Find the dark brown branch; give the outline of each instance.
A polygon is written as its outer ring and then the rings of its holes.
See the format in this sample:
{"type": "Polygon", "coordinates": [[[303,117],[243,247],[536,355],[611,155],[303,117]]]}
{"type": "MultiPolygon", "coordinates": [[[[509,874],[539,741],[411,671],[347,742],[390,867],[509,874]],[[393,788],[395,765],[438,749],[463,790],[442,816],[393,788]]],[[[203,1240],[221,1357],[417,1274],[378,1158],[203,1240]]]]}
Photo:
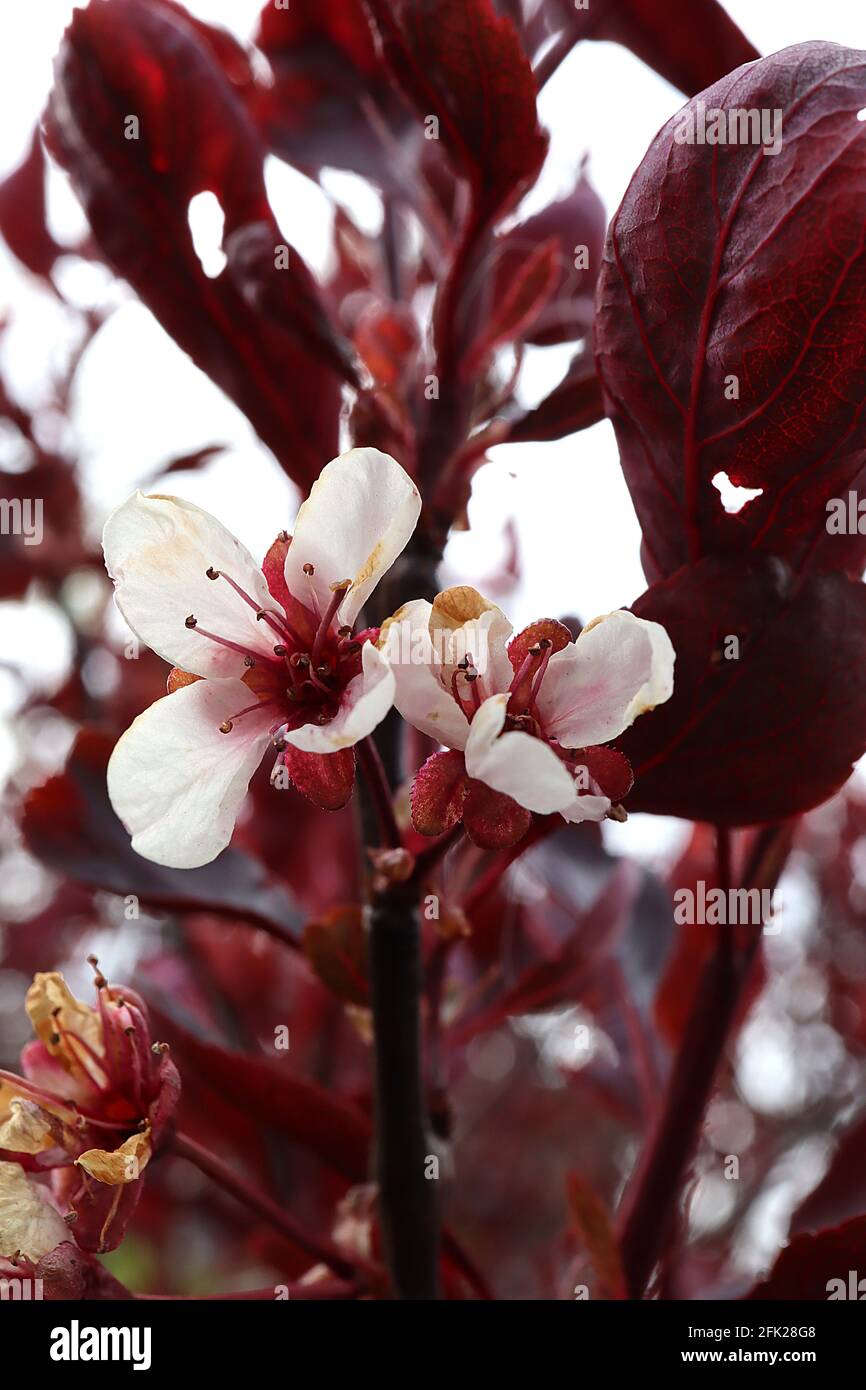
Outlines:
{"type": "Polygon", "coordinates": [[[406,1300],[432,1300],[438,1297],[439,1226],[435,1180],[426,1176],[429,1146],[422,1076],[420,1016],[421,969],[420,928],[414,887],[395,884],[375,896],[369,909],[370,963],[375,1042],[376,1173],[379,1189],[380,1213],[387,1260],[397,1297],[406,1300]]]}

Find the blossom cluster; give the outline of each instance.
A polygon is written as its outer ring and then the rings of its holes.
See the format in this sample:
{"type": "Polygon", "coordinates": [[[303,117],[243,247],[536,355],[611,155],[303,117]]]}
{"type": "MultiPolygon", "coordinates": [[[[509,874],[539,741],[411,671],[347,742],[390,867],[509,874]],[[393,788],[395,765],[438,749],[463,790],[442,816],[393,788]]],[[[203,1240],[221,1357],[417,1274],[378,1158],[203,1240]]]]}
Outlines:
{"type": "Polygon", "coordinates": [[[439,835],[461,821],[470,838],[488,849],[521,840],[535,813],[574,822],[624,816],[621,803],[633,783],[628,760],[609,745],[643,713],[668,700],[673,690],[674,649],[663,627],[621,609],[587,624],[576,638],[562,622],[544,618],[515,635],[502,610],[467,585],[406,603],[379,627],[363,626],[363,607],[412,536],[422,506],[418,489],[395,459],[374,448],[356,448],[327,463],[298,514],[293,536],[279,535],[260,566],[218,520],[181,498],[135,494],[108,518],[102,543],[118,606],[133,632],[171,665],[167,695],[141,714],[115,746],[108,770],[109,795],[139,854],[171,868],[192,868],[209,862],[229,843],[251,776],[267,751],[275,755],[274,769],[321,808],[338,809],[351,797],[355,776],[355,746],[369,737],[394,705],[405,720],[437,745],[414,779],[412,822],[421,834],[439,835]]]}

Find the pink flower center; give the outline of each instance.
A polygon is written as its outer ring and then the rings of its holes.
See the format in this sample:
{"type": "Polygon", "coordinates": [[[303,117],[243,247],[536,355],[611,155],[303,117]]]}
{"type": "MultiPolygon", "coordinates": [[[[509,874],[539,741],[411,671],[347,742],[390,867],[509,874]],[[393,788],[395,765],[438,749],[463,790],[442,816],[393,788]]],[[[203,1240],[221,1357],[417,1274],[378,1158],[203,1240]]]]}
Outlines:
{"type": "MultiPolygon", "coordinates": [[[[586,772],[585,764],[586,750],[563,748],[555,737],[546,733],[538,704],[539,693],[555,648],[550,638],[544,637],[530,647],[513,676],[509,687],[505,721],[502,732],[522,732],[545,741],[579,783],[577,790],[602,794],[602,789],[586,772]]],[[[479,690],[479,673],[470,653],[457,665],[451,679],[451,694],[470,723],[483,700],[479,690]]]]}
{"type": "MultiPolygon", "coordinates": [[[[220,725],[220,733],[229,734],[240,719],[265,705],[272,705],[277,716],[270,732],[278,748],[282,732],[308,724],[327,725],[338,713],[345,687],[362,671],[361,654],[364,641],[372,636],[372,629],[354,638],[351,627],[335,626],[339,608],[352,581],[347,580],[331,585],[332,598],[323,612],[311,585],[309,606],[298,604],[304,619],[304,634],[292,625],[281,609],[263,608],[225,572],[209,568],[206,573],[211,581],[225,580],[240,600],[254,610],[258,621],[266,623],[277,639],[270,657],[202,627],[192,613],[186,620],[186,627],[205,639],[243,655],[247,672],[242,678],[256,698],[220,725]]],[[[303,570],[311,580],[315,570],[309,563],[303,570]]]]}

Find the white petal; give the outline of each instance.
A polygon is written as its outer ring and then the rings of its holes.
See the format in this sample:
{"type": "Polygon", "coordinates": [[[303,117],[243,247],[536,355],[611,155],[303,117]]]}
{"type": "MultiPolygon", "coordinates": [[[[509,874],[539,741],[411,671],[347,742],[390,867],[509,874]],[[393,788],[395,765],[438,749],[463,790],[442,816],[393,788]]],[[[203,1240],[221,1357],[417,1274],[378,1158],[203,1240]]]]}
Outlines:
{"type": "Polygon", "coordinates": [[[265,704],[238,720],[229,734],[221,734],[218,726],[254,702],[253,692],[239,680],[230,679],[194,682],[161,699],[143,712],[117,742],[108,766],[108,792],[115,811],[132,836],[132,847],[145,858],[172,868],[193,868],[212,861],[228,843],[251,777],[259,763],[269,740],[268,730],[275,720],[274,707],[265,704]]]}
{"type": "Polygon", "coordinates": [[[570,806],[563,809],[561,813],[565,820],[574,823],[578,823],[589,820],[594,821],[600,821],[604,819],[612,804],[608,797],[587,794],[576,797],[570,806]]]}
{"type": "Polygon", "coordinates": [[[421,507],[420,495],[406,472],[391,456],[373,448],[356,448],[327,463],[299,511],[286,560],[285,575],[290,592],[305,603],[312,584],[321,609],[325,610],[332,597],[331,585],[347,579],[353,581],[339,612],[342,623],[351,624],[380,579],[404,549],[415,528],[421,507]],[[311,580],[302,571],[306,563],[315,567],[311,580]]]}
{"type": "Polygon", "coordinates": [[[514,674],[507,652],[507,643],[512,633],[512,626],[502,611],[471,586],[452,586],[438,595],[431,608],[429,625],[437,659],[441,663],[440,682],[450,691],[452,675],[458,664],[469,656],[479,673],[478,691],[482,699],[508,689],[514,674]]]}
{"type": "Polygon", "coordinates": [[[552,656],[539,692],[538,705],[546,733],[557,738],[564,747],[582,747],[606,743],[620,735],[641,714],[668,700],[672,692],[675,654],[668,635],[662,626],[638,618],[624,610],[615,611],[585,628],[575,642],[552,656]]]}
{"type": "Polygon", "coordinates": [[[362,651],[362,672],[351,681],[345,690],[339,712],[331,722],[325,725],[307,724],[283,734],[285,740],[303,751],[321,754],[329,754],[354,745],[371,733],[386,716],[394,701],[394,676],[386,657],[370,642],[365,642],[362,651]]]}
{"type": "Polygon", "coordinates": [[[451,694],[442,684],[429,629],[432,605],[424,600],[415,600],[403,606],[389,622],[384,639],[384,649],[390,662],[396,681],[394,703],[402,717],[416,728],[449,748],[463,749],[469,732],[469,723],[451,694]]]}
{"type": "Polygon", "coordinates": [[[504,725],[508,694],[498,694],[483,703],[473,718],[465,751],[466,770],[470,776],[484,782],[493,789],[511,797],[526,809],[541,814],[549,814],[567,808],[575,798],[575,786],[570,774],[551,748],[539,739],[522,732],[500,733],[504,725]]]}
{"type": "Polygon", "coordinates": [[[270,596],[264,576],[245,547],[213,516],[184,499],[136,493],[110,515],[103,531],[103,545],[107,570],[114,581],[116,603],[133,632],[148,646],[173,665],[202,676],[231,676],[243,674],[243,655],[215,643],[184,624],[187,617],[194,614],[200,627],[263,655],[272,655],[272,647],[279,639],[267,624],[256,620],[255,612],[223,579],[209,580],[206,569],[224,570],[260,607],[278,608],[270,596]]]}
{"type": "Polygon", "coordinates": [[[45,1188],[29,1177],[16,1162],[0,1162],[0,1257],[10,1258],[19,1253],[35,1264],[58,1245],[70,1239],[70,1231],[58,1211],[52,1204],[45,1188]]]}

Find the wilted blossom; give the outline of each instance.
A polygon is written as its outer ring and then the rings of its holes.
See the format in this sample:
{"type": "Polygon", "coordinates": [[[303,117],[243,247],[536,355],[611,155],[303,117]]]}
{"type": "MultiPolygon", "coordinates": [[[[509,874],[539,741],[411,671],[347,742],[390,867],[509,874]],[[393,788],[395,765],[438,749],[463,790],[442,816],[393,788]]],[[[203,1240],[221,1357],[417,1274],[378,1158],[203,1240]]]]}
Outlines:
{"type": "Polygon", "coordinates": [[[95,1009],[74,997],[59,972],[37,973],[26,995],[26,1008],[37,1037],[21,1053],[21,1075],[0,1071],[0,1254],[7,1258],[22,1256],[34,1265],[65,1239],[86,1251],[101,1252],[114,1249],[121,1240],[141,1194],[143,1176],[151,1158],[169,1134],[180,1091],[180,1078],[164,1044],[152,1042],[146,1007],[134,990],[112,985],[97,971],[95,1009]]]}

